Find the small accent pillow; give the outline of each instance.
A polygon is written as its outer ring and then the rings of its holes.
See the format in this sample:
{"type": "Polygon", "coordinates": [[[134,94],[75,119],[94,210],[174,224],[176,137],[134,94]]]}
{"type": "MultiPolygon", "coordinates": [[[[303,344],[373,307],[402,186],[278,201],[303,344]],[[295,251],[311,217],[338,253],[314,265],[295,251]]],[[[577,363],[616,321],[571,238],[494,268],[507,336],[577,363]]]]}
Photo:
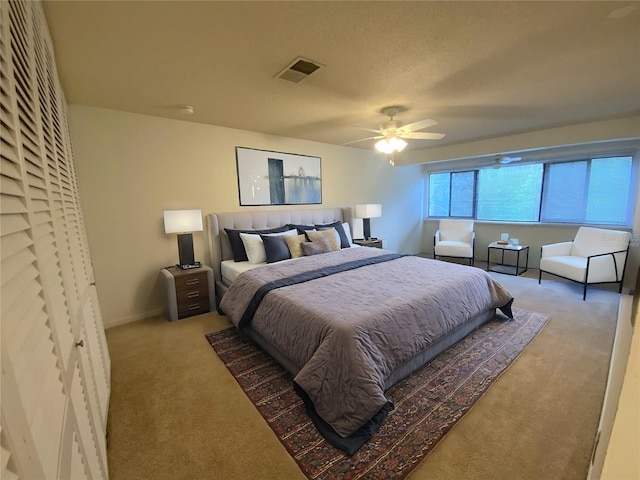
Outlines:
{"type": "Polygon", "coordinates": [[[240,235],[242,233],[254,234],[256,235],[283,232],[291,229],[286,225],[280,227],[269,229],[256,230],[238,229],[232,229],[224,228],[228,236],[233,256],[235,262],[247,261],[248,259],[245,247],[240,235]]]}
{"type": "Polygon", "coordinates": [[[307,231],[306,234],[311,241],[320,240],[318,239],[324,238],[326,239],[332,251],[336,251],[341,249],[340,238],[335,228],[332,228],[327,230],[307,231]]]}
{"type": "MultiPolygon", "coordinates": [[[[266,263],[273,263],[292,258],[286,239],[289,237],[286,235],[259,235],[263,242],[266,255],[266,263]]],[[[296,235],[291,237],[294,238],[298,236],[296,235]]]]}
{"type": "MultiPolygon", "coordinates": [[[[340,244],[341,248],[348,248],[351,246],[351,242],[349,241],[349,237],[347,237],[343,224],[339,220],[330,224],[315,225],[316,230],[325,230],[335,228],[339,236],[340,240],[340,244]]],[[[348,229],[348,224],[346,224],[348,229]]]]}
{"type": "Polygon", "coordinates": [[[300,244],[307,242],[306,234],[299,234],[301,235],[284,236],[285,240],[290,252],[291,258],[298,258],[304,255],[300,244]]]}
{"type": "Polygon", "coordinates": [[[314,255],[331,252],[332,250],[328,240],[325,238],[318,238],[320,239],[311,242],[307,242],[301,243],[302,252],[305,256],[309,256],[314,255]]]}
{"type": "MultiPolygon", "coordinates": [[[[244,233],[240,233],[240,236],[244,245],[249,263],[253,264],[264,263],[267,259],[264,244],[260,235],[244,233]]],[[[278,236],[297,235],[297,230],[288,230],[290,231],[268,234],[264,234],[271,236],[278,236]]]]}

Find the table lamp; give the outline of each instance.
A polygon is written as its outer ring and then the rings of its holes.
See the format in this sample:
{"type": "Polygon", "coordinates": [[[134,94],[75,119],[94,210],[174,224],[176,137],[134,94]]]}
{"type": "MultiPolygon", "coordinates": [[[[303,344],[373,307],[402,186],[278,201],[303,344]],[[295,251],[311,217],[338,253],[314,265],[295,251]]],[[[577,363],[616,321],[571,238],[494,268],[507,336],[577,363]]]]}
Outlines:
{"type": "Polygon", "coordinates": [[[360,205],[356,205],[356,218],[363,218],[363,231],[365,240],[369,240],[371,238],[370,231],[370,218],[382,217],[382,204],[362,204],[360,205]]]}
{"type": "Polygon", "coordinates": [[[200,267],[200,262],[195,262],[194,255],[193,241],[191,232],[203,230],[201,209],[195,210],[178,210],[164,211],[164,220],[165,234],[178,233],[179,262],[178,266],[183,269],[196,268],[200,267]]]}

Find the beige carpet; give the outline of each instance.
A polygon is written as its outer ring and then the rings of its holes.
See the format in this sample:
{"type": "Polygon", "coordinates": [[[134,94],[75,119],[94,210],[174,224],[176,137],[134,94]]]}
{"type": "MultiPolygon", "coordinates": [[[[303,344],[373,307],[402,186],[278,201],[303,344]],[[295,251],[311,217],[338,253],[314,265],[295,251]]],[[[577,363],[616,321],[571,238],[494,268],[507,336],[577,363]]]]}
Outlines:
{"type": "MultiPolygon", "coordinates": [[[[410,475],[409,479],[586,479],[601,407],[614,332],[619,296],[611,290],[589,288],[586,302],[582,301],[581,286],[560,279],[546,280],[538,287],[536,271],[530,271],[521,277],[493,274],[516,298],[516,307],[550,314],[552,318],[539,336],[438,446],[410,475]]],[[[204,334],[228,326],[226,318],[211,313],[172,323],[158,317],[110,329],[107,333],[112,365],[112,387],[108,431],[110,479],[305,479],[303,475],[207,343],[204,334]]]]}

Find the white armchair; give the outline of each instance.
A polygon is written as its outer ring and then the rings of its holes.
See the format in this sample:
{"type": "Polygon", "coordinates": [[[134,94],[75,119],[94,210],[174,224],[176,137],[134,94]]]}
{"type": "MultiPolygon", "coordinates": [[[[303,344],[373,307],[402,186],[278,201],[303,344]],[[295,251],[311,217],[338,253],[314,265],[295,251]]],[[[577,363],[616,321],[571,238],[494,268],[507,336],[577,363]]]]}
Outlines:
{"type": "Polygon", "coordinates": [[[544,272],[583,284],[583,300],[586,300],[587,284],[612,283],[619,283],[619,293],[621,293],[629,247],[630,237],[628,232],[587,227],[580,227],[573,241],[545,245],[541,247],[541,254],[539,274],[539,285],[544,272]]]}
{"type": "Polygon", "coordinates": [[[439,227],[434,237],[434,249],[433,258],[441,257],[462,258],[469,259],[471,267],[474,265],[475,231],[473,231],[474,225],[474,220],[458,220],[444,219],[440,220],[439,227]]]}

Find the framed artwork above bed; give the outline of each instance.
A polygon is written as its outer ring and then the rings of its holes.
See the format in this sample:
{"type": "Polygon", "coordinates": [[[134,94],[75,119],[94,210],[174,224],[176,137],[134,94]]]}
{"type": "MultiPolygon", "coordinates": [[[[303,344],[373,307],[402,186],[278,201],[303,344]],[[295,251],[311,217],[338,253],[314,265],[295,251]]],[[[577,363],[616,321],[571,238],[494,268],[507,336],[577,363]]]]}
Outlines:
{"type": "Polygon", "coordinates": [[[287,205],[322,204],[321,158],[312,156],[247,148],[243,147],[236,147],[236,157],[240,206],[287,205]]]}

